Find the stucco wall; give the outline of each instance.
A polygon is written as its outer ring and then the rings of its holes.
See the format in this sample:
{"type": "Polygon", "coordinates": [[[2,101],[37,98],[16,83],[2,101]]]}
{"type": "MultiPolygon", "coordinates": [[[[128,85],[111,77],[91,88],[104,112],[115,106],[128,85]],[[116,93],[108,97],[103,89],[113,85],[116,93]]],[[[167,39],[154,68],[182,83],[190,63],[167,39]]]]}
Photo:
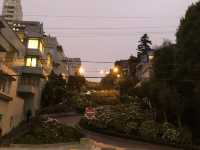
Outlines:
{"type": "Polygon", "coordinates": [[[17,97],[17,90],[16,92],[17,85],[17,81],[13,81],[11,85],[10,94],[9,94],[13,99],[10,101],[6,101],[2,99],[0,99],[0,113],[3,115],[2,118],[0,125],[2,130],[2,135],[6,134],[7,133],[19,124],[24,118],[24,110],[23,112],[24,102],[22,98],[17,97]]]}

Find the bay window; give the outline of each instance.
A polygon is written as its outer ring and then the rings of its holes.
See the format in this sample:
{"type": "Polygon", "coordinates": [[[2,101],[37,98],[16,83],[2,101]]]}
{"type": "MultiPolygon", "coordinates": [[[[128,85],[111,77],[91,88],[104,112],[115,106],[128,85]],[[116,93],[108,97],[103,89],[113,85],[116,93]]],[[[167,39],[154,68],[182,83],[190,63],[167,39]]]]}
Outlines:
{"type": "Polygon", "coordinates": [[[51,56],[49,54],[47,57],[47,67],[51,67],[52,59],[51,61],[51,56]]]}
{"type": "Polygon", "coordinates": [[[44,47],[42,42],[40,42],[40,44],[39,49],[42,54],[44,51],[44,47]]]}
{"type": "Polygon", "coordinates": [[[29,67],[37,67],[37,58],[33,58],[29,57],[30,58],[26,58],[26,66],[29,67]]]}
{"type": "Polygon", "coordinates": [[[28,42],[28,48],[31,49],[38,49],[39,45],[39,40],[37,39],[29,39],[28,42]]]}

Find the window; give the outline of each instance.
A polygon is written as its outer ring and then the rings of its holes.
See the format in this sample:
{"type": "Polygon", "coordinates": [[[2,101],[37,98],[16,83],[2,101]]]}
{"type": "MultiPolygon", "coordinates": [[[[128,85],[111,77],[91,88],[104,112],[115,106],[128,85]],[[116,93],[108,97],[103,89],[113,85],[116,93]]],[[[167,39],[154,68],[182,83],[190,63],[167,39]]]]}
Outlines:
{"type": "Polygon", "coordinates": [[[44,51],[44,47],[41,41],[40,44],[39,49],[42,54],[44,51]]]}
{"type": "Polygon", "coordinates": [[[14,11],[9,10],[6,12],[10,13],[14,13],[14,11]]]}
{"type": "Polygon", "coordinates": [[[6,80],[2,78],[0,78],[0,90],[1,92],[5,92],[6,88],[6,80]]]}
{"type": "Polygon", "coordinates": [[[28,48],[31,49],[38,49],[39,45],[39,41],[36,39],[29,39],[28,42],[28,48]]]}
{"type": "Polygon", "coordinates": [[[0,78],[0,91],[4,93],[9,94],[11,85],[11,81],[7,78],[0,78]]]}
{"type": "Polygon", "coordinates": [[[49,54],[47,57],[47,66],[50,67],[51,65],[52,59],[51,61],[51,56],[49,54]]]}
{"type": "Polygon", "coordinates": [[[26,66],[29,67],[37,67],[37,58],[26,58],[26,66]]]}

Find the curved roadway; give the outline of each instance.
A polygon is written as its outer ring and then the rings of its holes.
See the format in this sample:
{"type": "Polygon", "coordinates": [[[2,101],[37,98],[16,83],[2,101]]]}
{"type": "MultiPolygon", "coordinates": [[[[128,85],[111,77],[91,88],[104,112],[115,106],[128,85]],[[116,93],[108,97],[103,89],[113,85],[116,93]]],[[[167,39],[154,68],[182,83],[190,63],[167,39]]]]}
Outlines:
{"type": "MultiPolygon", "coordinates": [[[[110,136],[93,132],[89,131],[84,129],[83,132],[86,136],[88,138],[93,140],[99,144],[100,145],[106,145],[113,146],[117,148],[119,148],[125,150],[178,150],[178,149],[165,146],[152,144],[141,142],[125,139],[117,137],[110,136]]],[[[73,126],[77,125],[80,119],[80,116],[64,116],[62,117],[57,117],[56,119],[60,122],[67,125],[73,126]]]]}

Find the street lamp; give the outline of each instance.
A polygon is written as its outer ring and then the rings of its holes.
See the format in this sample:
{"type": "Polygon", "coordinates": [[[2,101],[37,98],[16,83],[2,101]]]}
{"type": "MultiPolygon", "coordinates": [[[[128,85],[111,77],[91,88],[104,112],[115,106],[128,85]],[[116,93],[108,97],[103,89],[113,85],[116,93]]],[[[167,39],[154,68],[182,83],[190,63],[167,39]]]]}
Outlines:
{"type": "Polygon", "coordinates": [[[104,73],[104,70],[100,70],[100,74],[103,75],[104,75],[105,71],[104,73]]]}
{"type": "Polygon", "coordinates": [[[119,74],[117,74],[117,78],[120,78],[122,76],[119,74]]]}
{"type": "Polygon", "coordinates": [[[111,72],[108,71],[106,71],[105,74],[107,75],[111,72]]]}
{"type": "Polygon", "coordinates": [[[81,67],[80,66],[79,71],[80,74],[84,74],[85,72],[85,70],[81,67]]]}
{"type": "Polygon", "coordinates": [[[114,67],[113,70],[114,73],[118,73],[119,71],[118,67],[114,67]]]}

